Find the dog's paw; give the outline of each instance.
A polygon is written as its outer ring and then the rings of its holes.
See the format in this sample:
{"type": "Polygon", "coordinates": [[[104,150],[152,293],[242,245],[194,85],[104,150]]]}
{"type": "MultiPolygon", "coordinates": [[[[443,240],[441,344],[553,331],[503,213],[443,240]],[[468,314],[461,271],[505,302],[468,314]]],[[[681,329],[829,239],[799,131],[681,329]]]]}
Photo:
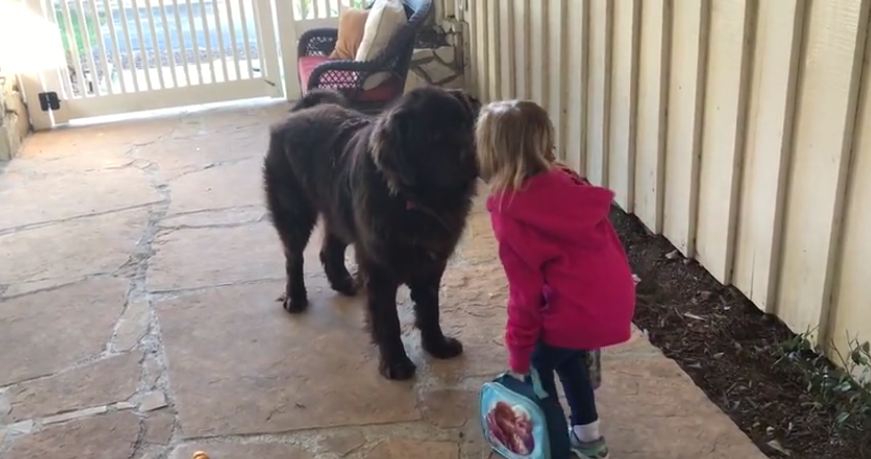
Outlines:
{"type": "Polygon", "coordinates": [[[449,359],[460,355],[463,351],[463,346],[461,342],[455,338],[445,337],[440,340],[435,340],[429,342],[425,341],[422,343],[424,350],[434,357],[441,359],[449,359]]]}
{"type": "Polygon", "coordinates": [[[332,289],[341,294],[347,296],[352,297],[356,295],[358,290],[358,286],[356,280],[349,275],[345,275],[335,280],[330,281],[332,289]]]}
{"type": "Polygon", "coordinates": [[[302,296],[301,298],[293,298],[283,293],[276,301],[282,302],[284,309],[289,313],[293,314],[297,314],[303,312],[308,306],[308,301],[306,296],[302,296]]]}
{"type": "Polygon", "coordinates": [[[389,361],[381,359],[379,370],[384,377],[391,380],[407,380],[413,377],[416,369],[414,364],[407,356],[403,356],[399,358],[389,361]]]}

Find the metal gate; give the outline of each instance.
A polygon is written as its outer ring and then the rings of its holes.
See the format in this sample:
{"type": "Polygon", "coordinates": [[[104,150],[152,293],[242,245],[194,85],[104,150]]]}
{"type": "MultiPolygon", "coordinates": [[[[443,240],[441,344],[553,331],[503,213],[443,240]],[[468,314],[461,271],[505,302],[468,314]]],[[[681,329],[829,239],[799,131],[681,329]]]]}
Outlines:
{"type": "Polygon", "coordinates": [[[48,128],[71,119],[264,96],[278,96],[282,94],[271,4],[270,0],[28,0],[31,10],[40,13],[55,32],[54,37],[40,37],[63,50],[65,65],[39,71],[35,83],[26,86],[30,107],[50,108],[50,116],[34,116],[35,128],[48,128]]]}
{"type": "Polygon", "coordinates": [[[60,56],[49,64],[22,74],[34,129],[46,129],[80,118],[265,96],[294,98],[298,95],[296,43],[302,33],[314,27],[335,27],[341,8],[366,6],[372,0],[24,0],[30,14],[39,18],[38,30],[31,31],[43,54],[60,56]]]}

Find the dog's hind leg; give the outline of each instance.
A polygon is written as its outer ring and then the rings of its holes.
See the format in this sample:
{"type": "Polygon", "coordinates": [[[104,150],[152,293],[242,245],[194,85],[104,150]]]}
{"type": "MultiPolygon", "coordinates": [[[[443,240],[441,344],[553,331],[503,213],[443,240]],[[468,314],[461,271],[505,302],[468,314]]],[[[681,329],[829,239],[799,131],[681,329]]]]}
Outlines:
{"type": "Polygon", "coordinates": [[[307,293],[304,282],[304,251],[315,223],[317,214],[291,173],[279,175],[270,169],[268,160],[264,172],[267,203],[271,213],[272,221],[282,242],[285,256],[286,282],[285,292],[281,300],[286,311],[296,313],[303,311],[308,305],[307,293]]]}
{"type": "Polygon", "coordinates": [[[434,357],[443,359],[455,357],[461,354],[463,350],[462,344],[456,339],[445,336],[440,325],[439,308],[439,289],[444,266],[414,280],[410,283],[411,297],[415,304],[416,324],[421,332],[422,348],[434,357]]]}
{"type": "Polygon", "coordinates": [[[320,253],[320,258],[326,274],[332,288],[343,295],[352,296],[356,294],[357,286],[354,280],[348,271],[345,264],[345,252],[348,244],[343,241],[330,231],[329,226],[327,226],[322,247],[320,253]]]}

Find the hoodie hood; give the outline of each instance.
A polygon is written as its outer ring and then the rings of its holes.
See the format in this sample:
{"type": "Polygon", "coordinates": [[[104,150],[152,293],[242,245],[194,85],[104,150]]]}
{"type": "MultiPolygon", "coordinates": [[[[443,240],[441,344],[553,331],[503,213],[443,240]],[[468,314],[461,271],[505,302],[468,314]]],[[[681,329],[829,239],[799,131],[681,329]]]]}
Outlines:
{"type": "Polygon", "coordinates": [[[559,168],[555,168],[547,172],[542,173],[528,179],[521,190],[491,195],[487,203],[488,210],[492,213],[508,217],[553,238],[575,240],[589,236],[589,230],[608,219],[612,200],[614,195],[610,190],[584,183],[579,177],[559,168]]]}

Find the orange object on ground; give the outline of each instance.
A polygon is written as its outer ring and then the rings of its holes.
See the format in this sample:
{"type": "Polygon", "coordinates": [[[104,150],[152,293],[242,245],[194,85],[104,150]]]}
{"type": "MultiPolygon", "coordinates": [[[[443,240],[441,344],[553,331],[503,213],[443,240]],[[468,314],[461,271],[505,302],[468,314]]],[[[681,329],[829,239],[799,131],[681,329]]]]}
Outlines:
{"type": "Polygon", "coordinates": [[[203,451],[196,451],[193,455],[192,459],[210,459],[208,455],[203,451]]]}

